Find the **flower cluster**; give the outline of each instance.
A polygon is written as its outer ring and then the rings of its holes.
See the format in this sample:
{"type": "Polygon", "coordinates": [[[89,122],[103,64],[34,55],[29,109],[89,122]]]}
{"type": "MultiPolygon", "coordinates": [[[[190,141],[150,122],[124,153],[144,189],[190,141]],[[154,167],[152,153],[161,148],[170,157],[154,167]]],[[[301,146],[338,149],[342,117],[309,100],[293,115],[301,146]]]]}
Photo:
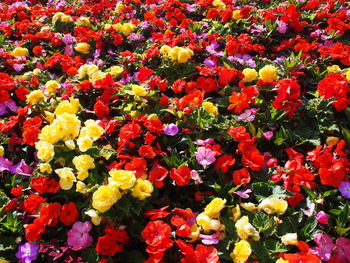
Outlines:
{"type": "Polygon", "coordinates": [[[348,263],[350,243],[350,166],[349,157],[350,135],[350,3],[345,0],[264,0],[260,1],[198,0],[103,0],[48,0],[5,0],[0,5],[0,262],[77,262],[216,263],[221,262],[250,263],[348,263]]]}

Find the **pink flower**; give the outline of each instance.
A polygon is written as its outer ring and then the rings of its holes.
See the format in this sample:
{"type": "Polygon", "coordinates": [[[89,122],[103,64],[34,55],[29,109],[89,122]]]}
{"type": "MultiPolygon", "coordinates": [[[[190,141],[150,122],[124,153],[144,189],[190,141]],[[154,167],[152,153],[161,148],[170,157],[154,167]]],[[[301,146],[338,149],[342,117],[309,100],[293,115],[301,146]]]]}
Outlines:
{"type": "Polygon", "coordinates": [[[323,261],[327,261],[331,258],[332,250],[334,249],[335,245],[333,242],[332,238],[327,235],[327,234],[318,233],[314,235],[314,240],[316,243],[318,247],[314,247],[310,249],[309,253],[314,254],[320,257],[323,261]]]}
{"type": "Polygon", "coordinates": [[[316,217],[317,221],[321,224],[328,224],[328,218],[327,214],[323,211],[320,211],[317,215],[316,217]]]}
{"type": "Polygon", "coordinates": [[[210,149],[203,147],[199,147],[197,152],[195,152],[197,162],[201,165],[205,167],[215,162],[216,160],[215,156],[215,152],[210,149]]]}
{"type": "Polygon", "coordinates": [[[91,236],[87,233],[91,230],[91,226],[92,227],[90,222],[86,221],[86,222],[75,222],[71,230],[69,230],[67,235],[68,237],[67,243],[68,245],[73,247],[73,249],[78,250],[83,249],[91,245],[93,240],[91,236]]]}
{"type": "Polygon", "coordinates": [[[346,238],[342,237],[339,237],[336,241],[336,246],[334,250],[334,258],[339,260],[342,262],[350,262],[350,252],[349,254],[350,248],[350,240],[346,238]]]}

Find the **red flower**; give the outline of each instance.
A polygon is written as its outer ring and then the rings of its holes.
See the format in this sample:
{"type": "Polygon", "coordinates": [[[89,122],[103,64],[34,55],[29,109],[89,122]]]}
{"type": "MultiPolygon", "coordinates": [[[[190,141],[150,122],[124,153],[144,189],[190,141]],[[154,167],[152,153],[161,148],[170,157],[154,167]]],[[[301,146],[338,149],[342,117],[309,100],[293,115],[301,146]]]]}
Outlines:
{"type": "Polygon", "coordinates": [[[150,75],[151,76],[153,74],[153,70],[146,67],[141,67],[140,66],[139,71],[136,75],[137,80],[142,83],[148,79],[150,75]]]}
{"type": "Polygon", "coordinates": [[[44,233],[45,233],[45,225],[41,218],[38,218],[34,220],[33,224],[30,224],[25,227],[25,236],[27,241],[31,241],[34,242],[39,240],[40,238],[41,240],[41,234],[44,233]]]}
{"type": "Polygon", "coordinates": [[[242,169],[234,171],[233,174],[233,181],[235,185],[238,185],[243,184],[244,187],[249,183],[251,178],[249,172],[247,168],[242,168],[242,169]]]}
{"type": "Polygon", "coordinates": [[[175,181],[176,185],[181,186],[182,186],[186,185],[190,183],[190,173],[191,171],[189,167],[185,166],[182,166],[177,169],[176,168],[172,168],[170,172],[170,177],[175,181]]]}
{"type": "Polygon", "coordinates": [[[105,233],[115,240],[115,241],[119,243],[126,244],[129,242],[129,237],[126,231],[124,230],[114,228],[110,225],[107,225],[105,228],[105,233]]]}
{"type": "Polygon", "coordinates": [[[230,167],[234,165],[236,160],[235,159],[232,155],[230,155],[224,154],[216,160],[214,167],[217,171],[221,170],[223,172],[221,173],[226,173],[229,168],[230,167]]]}
{"type": "Polygon", "coordinates": [[[126,164],[124,169],[130,171],[135,171],[135,174],[137,178],[138,178],[146,174],[147,162],[142,158],[133,158],[131,161],[126,164]]]}
{"type": "Polygon", "coordinates": [[[232,127],[227,131],[234,139],[238,141],[248,139],[250,138],[250,134],[248,132],[247,134],[246,128],[242,126],[237,126],[239,127],[232,127]]]}
{"type": "Polygon", "coordinates": [[[124,249],[122,244],[118,244],[114,238],[112,236],[108,235],[104,235],[104,236],[98,238],[98,241],[96,247],[96,252],[101,255],[108,256],[114,256],[117,252],[121,252],[124,249]]]}
{"type": "Polygon", "coordinates": [[[259,171],[263,168],[264,164],[264,157],[257,149],[252,139],[246,139],[248,140],[243,140],[239,142],[238,148],[239,150],[242,154],[242,161],[243,165],[248,166],[251,170],[255,171],[259,171]]]}
{"type": "Polygon", "coordinates": [[[97,116],[99,119],[103,119],[109,115],[109,108],[105,103],[100,100],[99,100],[95,103],[94,107],[94,111],[97,116]]]}
{"type": "Polygon", "coordinates": [[[151,159],[155,157],[156,155],[154,151],[153,152],[153,147],[148,145],[144,145],[143,146],[142,145],[138,151],[139,155],[140,153],[140,156],[149,158],[151,159]]]}
{"type": "Polygon", "coordinates": [[[168,170],[161,166],[159,166],[154,169],[153,169],[149,172],[149,176],[148,180],[154,183],[155,184],[157,188],[162,188],[164,185],[163,181],[166,177],[168,174],[168,170]]]}
{"type": "Polygon", "coordinates": [[[183,237],[186,237],[190,235],[191,233],[191,227],[184,218],[181,217],[177,215],[176,215],[171,218],[171,224],[178,228],[176,230],[176,235],[183,237]]]}
{"type": "Polygon", "coordinates": [[[67,226],[69,226],[76,222],[78,220],[79,216],[79,212],[74,202],[69,202],[71,203],[65,204],[63,205],[61,210],[59,214],[59,218],[61,222],[67,226]]]}
{"type": "Polygon", "coordinates": [[[144,214],[145,216],[150,218],[150,220],[154,220],[158,218],[164,218],[170,214],[170,212],[166,211],[165,210],[170,206],[166,206],[159,209],[155,209],[147,211],[144,214]]]}
{"type": "Polygon", "coordinates": [[[350,93],[350,88],[345,77],[341,74],[337,73],[333,73],[328,75],[318,83],[318,91],[320,95],[321,96],[325,99],[333,98],[336,100],[331,104],[337,109],[335,110],[340,111],[344,109],[350,104],[350,100],[348,96],[349,91],[350,93]]]}
{"type": "Polygon", "coordinates": [[[152,254],[155,252],[163,251],[170,247],[171,246],[173,242],[172,243],[170,232],[171,234],[171,229],[169,225],[159,220],[155,220],[157,221],[152,221],[148,223],[144,229],[141,234],[143,239],[144,239],[148,246],[147,251],[152,254]]]}
{"type": "Polygon", "coordinates": [[[40,204],[45,202],[46,200],[40,196],[39,195],[31,194],[25,199],[23,205],[24,203],[24,210],[31,214],[38,208],[40,204]]]}
{"type": "Polygon", "coordinates": [[[46,206],[42,207],[40,211],[40,219],[42,219],[45,225],[53,227],[57,225],[60,211],[61,209],[61,205],[58,203],[51,203],[46,206]]]}
{"type": "Polygon", "coordinates": [[[208,262],[213,263],[217,263],[219,262],[219,258],[218,253],[216,248],[212,246],[206,246],[199,244],[196,248],[195,254],[198,263],[206,263],[208,262]]]}
{"type": "Polygon", "coordinates": [[[21,185],[17,187],[13,187],[11,190],[11,194],[14,196],[18,197],[22,196],[22,194],[23,186],[21,185]]]}
{"type": "Polygon", "coordinates": [[[123,138],[124,139],[134,139],[138,137],[141,130],[141,126],[138,124],[132,123],[128,123],[120,129],[119,137],[123,138]]]}

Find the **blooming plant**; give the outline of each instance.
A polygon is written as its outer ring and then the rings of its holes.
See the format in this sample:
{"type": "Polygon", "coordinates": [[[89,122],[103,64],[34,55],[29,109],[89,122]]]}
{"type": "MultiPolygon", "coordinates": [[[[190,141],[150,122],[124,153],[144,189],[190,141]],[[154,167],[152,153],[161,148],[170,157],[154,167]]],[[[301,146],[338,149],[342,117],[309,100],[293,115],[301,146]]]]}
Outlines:
{"type": "Polygon", "coordinates": [[[77,0],[5,0],[0,2],[0,262],[34,262],[215,263],[219,262],[250,263],[350,263],[350,166],[349,157],[350,135],[350,2],[345,0],[263,0],[259,1],[199,0],[77,0]]]}

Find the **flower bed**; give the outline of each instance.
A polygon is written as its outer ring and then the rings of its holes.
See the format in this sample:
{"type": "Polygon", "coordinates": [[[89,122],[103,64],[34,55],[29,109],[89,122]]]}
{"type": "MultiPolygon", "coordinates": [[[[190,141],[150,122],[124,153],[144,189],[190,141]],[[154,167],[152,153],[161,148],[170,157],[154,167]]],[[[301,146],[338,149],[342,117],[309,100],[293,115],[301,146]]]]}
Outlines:
{"type": "Polygon", "coordinates": [[[0,3],[0,252],[0,262],[121,262],[125,263],[150,262],[214,263],[218,262],[303,263],[327,262],[350,263],[349,214],[350,184],[349,180],[350,110],[350,3],[345,0],[280,1],[276,0],[250,1],[106,0],[102,1],[40,0],[19,1],[5,0],[0,3]]]}

